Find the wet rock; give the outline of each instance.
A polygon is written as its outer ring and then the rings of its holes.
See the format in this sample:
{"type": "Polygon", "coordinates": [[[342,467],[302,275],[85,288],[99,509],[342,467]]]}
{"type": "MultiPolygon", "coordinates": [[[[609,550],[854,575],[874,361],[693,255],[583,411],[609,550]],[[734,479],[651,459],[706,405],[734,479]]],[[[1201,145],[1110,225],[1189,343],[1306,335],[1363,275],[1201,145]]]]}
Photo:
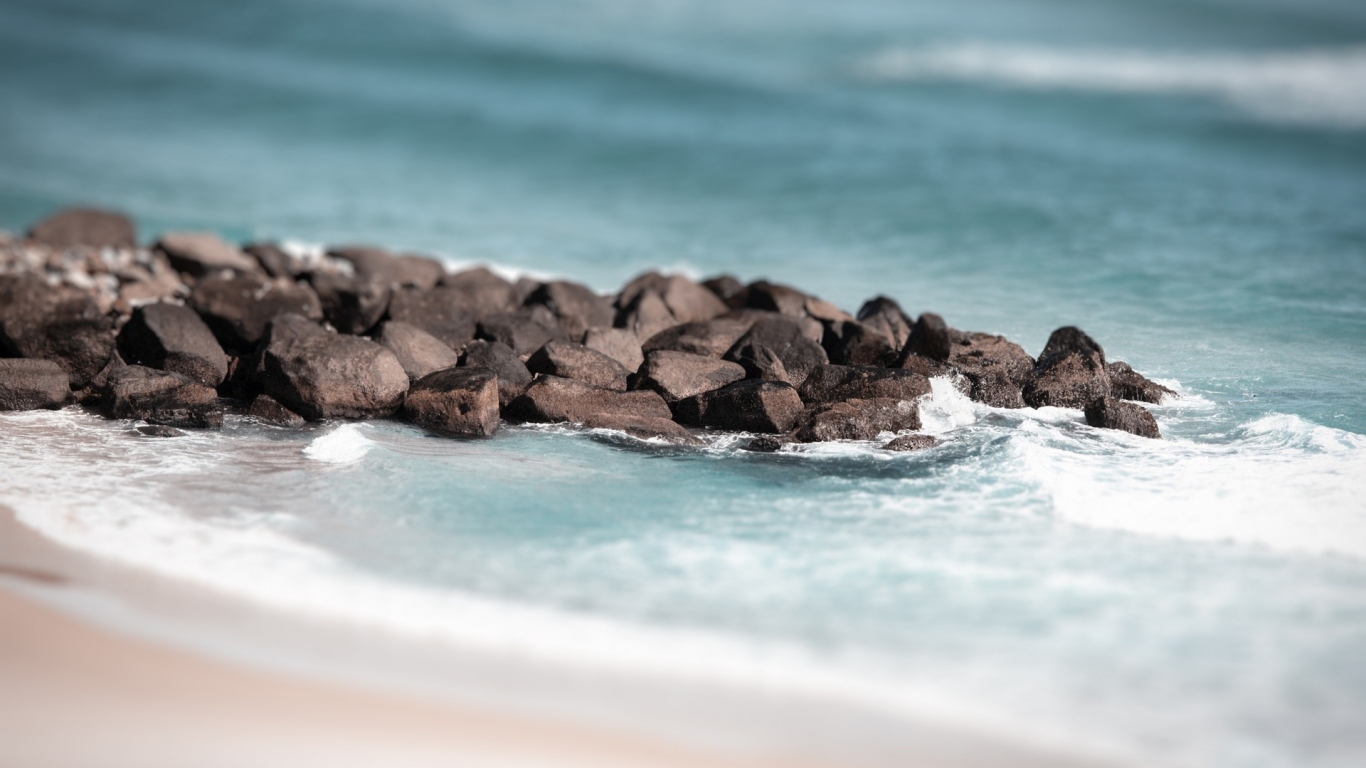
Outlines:
{"type": "Polygon", "coordinates": [[[1033,374],[1035,362],[1020,346],[1001,336],[973,332],[969,333],[955,333],[948,363],[969,381],[969,395],[973,400],[990,406],[1004,408],[1024,408],[1023,389],[1033,374]]]}
{"type": "Polygon", "coordinates": [[[757,380],[745,380],[680,401],[676,407],[676,419],[682,423],[721,429],[765,433],[785,433],[791,430],[803,410],[802,402],[795,389],[787,383],[757,380]]]}
{"type": "Polygon", "coordinates": [[[73,389],[84,389],[114,354],[115,342],[111,319],[102,313],[89,292],[64,286],[52,287],[36,274],[0,275],[0,357],[20,357],[52,360],[70,374],[73,389]]]}
{"type": "MultiPolygon", "coordinates": [[[[351,276],[333,273],[319,273],[311,276],[311,283],[319,298],[324,317],[334,328],[343,333],[357,335],[366,333],[377,324],[389,308],[391,295],[390,285],[380,276],[351,276]]],[[[408,316],[396,318],[433,332],[427,325],[408,316]]]]}
{"type": "Polygon", "coordinates": [[[286,315],[273,321],[265,339],[261,363],[261,382],[264,392],[290,409],[310,420],[333,418],[374,418],[392,415],[400,406],[409,384],[408,376],[394,354],[380,345],[360,337],[329,333],[297,315],[286,315]]]}
{"type": "Polygon", "coordinates": [[[475,337],[481,304],[472,300],[465,286],[441,286],[427,291],[411,288],[401,289],[393,293],[388,308],[389,319],[414,326],[432,335],[454,350],[460,350],[475,337]]]}
{"type": "Polygon", "coordinates": [[[68,208],[60,211],[34,225],[27,235],[29,240],[57,249],[85,246],[97,248],[134,248],[136,244],[136,227],[131,219],[119,213],[89,208],[68,208]]]}
{"type": "Polygon", "coordinates": [[[162,438],[182,437],[187,433],[173,427],[161,425],[143,425],[135,428],[135,430],[140,436],[162,438]]]}
{"type": "Polygon", "coordinates": [[[635,333],[623,328],[593,328],[586,332],[584,346],[602,353],[615,360],[629,371],[637,371],[645,360],[641,345],[635,333]]]}
{"type": "Polygon", "coordinates": [[[815,405],[802,415],[792,435],[794,440],[807,443],[837,440],[872,440],[884,432],[896,432],[920,429],[919,407],[915,401],[884,398],[858,399],[815,405]]]}
{"type": "Polygon", "coordinates": [[[838,402],[853,399],[889,399],[913,402],[931,392],[930,382],[923,376],[907,370],[833,365],[822,365],[813,369],[802,384],[799,392],[803,401],[812,405],[838,402]]]}
{"type": "Polygon", "coordinates": [[[666,402],[673,403],[692,396],[715,390],[745,378],[745,370],[739,364],[684,352],[666,351],[655,351],[648,355],[641,370],[639,388],[653,389],[661,394],[666,402]]]}
{"type": "Polygon", "coordinates": [[[952,349],[952,341],[949,328],[941,316],[933,313],[923,313],[916,322],[906,349],[908,354],[916,354],[929,359],[943,362],[948,360],[952,349]]]}
{"type": "Polygon", "coordinates": [[[626,391],[630,372],[610,357],[577,343],[561,340],[548,342],[527,359],[526,367],[533,374],[537,373],[582,381],[595,386],[622,392],[626,391]]]}
{"type": "Polygon", "coordinates": [[[216,390],[181,374],[135,365],[118,367],[109,373],[102,402],[106,417],[117,419],[140,419],[150,423],[182,428],[218,428],[223,424],[223,415],[218,403],[216,390]]]}
{"type": "Polygon", "coordinates": [[[822,343],[830,362],[843,365],[884,366],[895,363],[900,347],[894,347],[891,338],[884,332],[857,320],[847,320],[826,324],[822,343]]]}
{"type": "Polygon", "coordinates": [[[155,303],[139,307],[117,335],[117,349],[126,362],[182,374],[207,386],[216,387],[224,381],[228,373],[228,358],[210,329],[195,311],[187,307],[166,303],[155,303]]]}
{"type": "Polygon", "coordinates": [[[761,436],[748,441],[742,448],[742,450],[757,452],[770,453],[779,451],[786,443],[783,439],[767,436],[761,436]]]}
{"type": "Polygon", "coordinates": [[[703,280],[701,285],[709,290],[729,307],[733,308],[738,305],[731,304],[731,299],[743,290],[744,286],[734,275],[724,274],[703,280]]]}
{"type": "Polygon", "coordinates": [[[676,326],[647,338],[641,347],[644,353],[661,350],[685,352],[721,358],[754,324],[736,320],[718,318],[710,321],[688,323],[676,326]]]}
{"type": "Polygon", "coordinates": [[[1094,400],[1085,407],[1084,413],[1087,424],[1094,427],[1119,430],[1140,436],[1157,439],[1161,436],[1156,420],[1148,410],[1134,403],[1118,400],[1111,397],[1102,397],[1094,400]]]}
{"type": "Polygon", "coordinates": [[[678,324],[661,296],[652,290],[646,290],[638,293],[633,301],[618,313],[616,320],[616,326],[630,331],[640,338],[649,338],[678,324]]]}
{"type": "Polygon", "coordinates": [[[1042,353],[1039,358],[1039,363],[1042,364],[1049,359],[1070,354],[1093,355],[1099,357],[1101,364],[1105,362],[1105,355],[1102,347],[1079,328],[1072,326],[1056,329],[1050,336],[1042,353]]]}
{"type": "Polygon", "coordinates": [[[167,257],[175,270],[192,277],[200,277],[226,270],[238,273],[255,273],[261,271],[259,263],[236,246],[225,241],[213,232],[170,232],[161,236],[156,245],[167,257]]]}
{"type": "Polygon", "coordinates": [[[881,447],[885,450],[899,452],[906,452],[923,450],[934,447],[938,442],[934,436],[920,434],[913,434],[897,437],[881,447]]]}
{"type": "Polygon", "coordinates": [[[788,383],[800,384],[815,367],[828,363],[828,359],[824,349],[805,335],[798,324],[786,319],[775,318],[758,321],[735,344],[725,355],[725,359],[737,362],[747,359],[758,361],[760,348],[768,348],[781,360],[788,375],[788,383]]]}
{"type": "Polygon", "coordinates": [[[657,439],[680,445],[698,445],[702,442],[685,428],[668,419],[661,418],[602,413],[588,415],[582,422],[586,427],[619,431],[643,440],[657,439]]]}
{"type": "Polygon", "coordinates": [[[498,427],[500,410],[497,374],[490,369],[478,367],[461,367],[433,372],[414,383],[408,393],[403,405],[403,415],[406,420],[442,435],[470,437],[485,437],[493,435],[498,427]]]}
{"type": "Polygon", "coordinates": [[[486,268],[480,267],[447,275],[441,280],[445,295],[452,297],[451,301],[476,318],[481,318],[496,314],[512,312],[521,306],[523,300],[538,284],[532,282],[525,293],[520,293],[521,289],[486,268]]]}
{"type": "Polygon", "coordinates": [[[569,340],[569,335],[551,311],[543,305],[533,304],[524,307],[512,313],[496,315],[485,318],[478,323],[477,336],[482,339],[501,342],[512,348],[523,361],[547,343],[554,340],[569,340]]]}
{"type": "Polygon", "coordinates": [[[298,428],[306,424],[306,419],[290,410],[268,395],[261,394],[256,396],[245,410],[243,414],[262,422],[278,426],[298,428]]]}
{"type": "Polygon", "coordinates": [[[870,330],[880,334],[887,339],[891,347],[898,351],[903,350],[910,339],[913,324],[896,301],[885,296],[878,296],[862,304],[857,315],[857,320],[870,330]]]}
{"type": "Polygon", "coordinates": [[[239,355],[248,354],[255,349],[271,320],[280,315],[289,313],[298,314],[313,320],[322,320],[324,315],[320,298],[311,287],[286,279],[268,280],[258,275],[242,275],[227,277],[206,277],[197,283],[190,295],[189,304],[204,320],[225,351],[239,355]]]}
{"type": "Polygon", "coordinates": [[[445,268],[436,260],[414,255],[394,255],[384,249],[366,246],[349,246],[328,249],[328,256],[350,262],[357,277],[377,280],[388,285],[392,289],[409,287],[425,291],[434,288],[445,275],[445,268]]]}
{"type": "Polygon", "coordinates": [[[1048,406],[1081,409],[1098,399],[1109,396],[1111,387],[1102,348],[1076,327],[1059,328],[1052,334],[1034,369],[1032,376],[1023,389],[1022,398],[1027,405],[1036,408],[1048,406]]]}
{"type": "Polygon", "coordinates": [[[0,358],[0,411],[12,411],[60,408],[70,400],[71,396],[69,376],[63,368],[53,361],[37,359],[11,358],[0,358]]]}
{"type": "Polygon", "coordinates": [[[1135,371],[1126,362],[1111,362],[1106,367],[1111,384],[1111,396],[1116,399],[1138,401],[1159,404],[1167,397],[1176,396],[1174,391],[1150,380],[1135,371]]]}
{"type": "Polygon", "coordinates": [[[526,299],[526,303],[544,305],[554,314],[571,340],[580,341],[590,327],[611,327],[615,318],[611,300],[600,296],[584,285],[565,281],[552,281],[541,285],[526,299]]]}
{"type": "Polygon", "coordinates": [[[808,296],[805,305],[806,313],[808,317],[824,324],[839,323],[855,320],[855,318],[832,303],[814,296],[808,296]]]}
{"type": "Polygon", "coordinates": [[[585,382],[553,376],[538,376],[524,394],[509,404],[508,413],[511,419],[529,422],[585,422],[599,415],[638,418],[670,419],[672,415],[668,406],[658,393],[648,390],[620,392],[591,385],[585,382]]]}
{"type": "Polygon", "coordinates": [[[416,381],[434,372],[458,365],[460,356],[439,339],[415,326],[398,321],[388,321],[382,325],[374,340],[391,351],[398,360],[411,380],[416,381]]]}
{"type": "Polygon", "coordinates": [[[524,393],[532,381],[532,375],[513,350],[505,344],[495,341],[475,340],[467,346],[459,364],[465,366],[486,368],[494,371],[498,377],[500,404],[505,408],[515,399],[524,393]]]}

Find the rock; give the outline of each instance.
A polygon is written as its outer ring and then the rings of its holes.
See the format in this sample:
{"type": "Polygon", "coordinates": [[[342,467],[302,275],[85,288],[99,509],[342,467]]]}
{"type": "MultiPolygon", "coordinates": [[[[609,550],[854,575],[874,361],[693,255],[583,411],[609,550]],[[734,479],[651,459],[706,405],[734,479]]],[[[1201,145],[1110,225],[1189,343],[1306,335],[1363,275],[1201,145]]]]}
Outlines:
{"type": "Polygon", "coordinates": [[[310,420],[333,418],[372,418],[389,416],[397,411],[408,388],[409,379],[401,364],[387,348],[363,338],[329,333],[296,315],[284,315],[272,323],[263,344],[261,363],[261,382],[264,392],[290,409],[310,420]]]}
{"type": "Polygon", "coordinates": [[[1110,382],[1103,352],[1099,345],[1075,327],[1063,327],[1052,334],[1034,369],[1032,376],[1023,388],[1022,397],[1026,404],[1035,408],[1048,406],[1080,409],[1110,394],[1110,382]]]}
{"type": "Polygon", "coordinates": [[[153,424],[184,428],[218,428],[223,424],[223,415],[217,400],[217,393],[214,389],[181,374],[135,365],[118,367],[109,373],[102,402],[106,417],[117,419],[140,419],[153,424]]]}
{"type": "Polygon", "coordinates": [[[577,343],[563,340],[552,340],[531,355],[525,365],[532,374],[543,374],[582,381],[595,386],[622,392],[626,391],[630,372],[610,357],[577,343]]]}
{"type": "Polygon", "coordinates": [[[413,382],[434,372],[459,365],[460,356],[440,340],[428,333],[412,325],[398,321],[389,321],[381,325],[374,340],[392,352],[413,382]]]}
{"type": "Polygon", "coordinates": [[[522,300],[539,284],[528,285],[526,294],[519,293],[519,288],[486,268],[480,267],[444,276],[442,286],[455,303],[477,319],[496,314],[512,312],[522,305],[522,300]]]}
{"type": "Polygon", "coordinates": [[[779,451],[786,442],[782,439],[766,436],[761,436],[748,441],[741,449],[753,452],[765,452],[769,453],[779,451]]]}
{"type": "Polygon", "coordinates": [[[195,311],[187,307],[166,303],[154,303],[137,308],[117,336],[118,351],[126,362],[182,374],[206,386],[217,387],[228,375],[228,358],[210,329],[195,311]]]}
{"type": "Polygon", "coordinates": [[[900,347],[894,347],[890,337],[882,331],[857,320],[846,320],[826,324],[822,343],[830,362],[843,365],[871,365],[884,366],[895,363],[900,347]]]}
{"type": "Polygon", "coordinates": [[[258,275],[242,275],[229,277],[214,276],[201,279],[190,294],[189,303],[204,320],[224,350],[238,355],[249,354],[255,349],[271,320],[280,315],[289,313],[298,314],[313,320],[322,320],[324,316],[320,298],[310,286],[287,279],[267,280],[258,275]]]}
{"type": "Polygon", "coordinates": [[[268,395],[262,394],[255,397],[244,412],[245,415],[262,422],[278,426],[300,428],[307,422],[304,418],[290,410],[268,395]]]}
{"type": "Polygon", "coordinates": [[[736,363],[719,360],[711,357],[682,352],[661,350],[652,352],[648,355],[640,372],[639,388],[653,389],[661,394],[666,402],[673,403],[692,396],[715,390],[745,378],[745,369],[736,363]]]}
{"type": "Polygon", "coordinates": [[[610,299],[599,296],[586,286],[566,281],[553,281],[540,285],[526,300],[526,304],[540,304],[545,306],[554,314],[571,340],[580,341],[590,327],[609,327],[613,325],[614,314],[610,299]]]}
{"type": "Polygon", "coordinates": [[[635,333],[623,328],[593,328],[586,332],[584,346],[602,353],[615,360],[629,371],[637,371],[644,361],[641,345],[635,333]]]}
{"type": "Polygon", "coordinates": [[[887,451],[902,452],[918,451],[934,447],[938,442],[934,436],[920,434],[913,434],[897,437],[881,447],[887,451]]]}
{"type": "Polygon", "coordinates": [[[781,360],[788,375],[788,383],[800,384],[813,369],[828,362],[827,355],[821,346],[804,335],[799,325],[787,319],[775,318],[758,321],[735,344],[725,355],[725,359],[737,362],[744,360],[759,361],[759,348],[767,347],[781,360]]]}
{"type": "Polygon", "coordinates": [[[855,320],[855,318],[832,303],[814,296],[808,296],[805,305],[806,313],[808,317],[824,324],[833,323],[838,323],[855,320]]]}
{"type": "Polygon", "coordinates": [[[967,333],[955,332],[948,363],[968,380],[970,399],[993,407],[1008,408],[1022,408],[1025,404],[1022,395],[1023,388],[1032,377],[1035,361],[1018,345],[1001,336],[973,332],[967,333]]]}
{"type": "Polygon", "coordinates": [[[261,270],[259,263],[236,246],[225,241],[213,232],[171,232],[162,235],[156,245],[167,257],[177,271],[193,277],[199,277],[227,270],[239,273],[255,273],[261,270]]]}
{"type": "Polygon", "coordinates": [[[731,430],[766,433],[784,433],[789,432],[803,410],[802,402],[795,389],[787,383],[757,380],[745,380],[680,401],[676,407],[676,417],[681,423],[731,430]]]}
{"type": "MultiPolygon", "coordinates": [[[[930,378],[945,376],[958,378],[960,373],[957,369],[946,362],[937,361],[913,353],[902,356],[900,360],[895,364],[894,368],[915,373],[930,378]]],[[[956,382],[966,395],[970,390],[971,383],[961,379],[956,382]]]]}
{"type": "Polygon", "coordinates": [[[913,324],[896,301],[884,296],[878,296],[862,304],[856,317],[865,327],[884,336],[895,350],[903,350],[910,339],[913,324]]]}
{"type": "Polygon", "coordinates": [[[1084,413],[1087,424],[1094,427],[1120,430],[1143,437],[1160,439],[1161,435],[1155,419],[1148,410],[1134,403],[1117,400],[1111,397],[1102,397],[1094,400],[1085,407],[1084,413]]]}
{"type": "Polygon", "coordinates": [[[796,441],[809,443],[837,440],[872,440],[882,433],[918,430],[921,425],[916,401],[884,398],[868,399],[858,399],[815,405],[803,414],[792,436],[796,441]]]}
{"type": "Polygon", "coordinates": [[[135,430],[140,436],[162,438],[180,437],[185,435],[186,433],[176,428],[162,425],[145,425],[136,427],[135,430]]]}
{"type": "Polygon", "coordinates": [[[551,311],[543,305],[533,304],[522,308],[513,313],[490,316],[479,321],[477,331],[478,338],[504,343],[515,351],[523,361],[551,340],[569,340],[569,335],[551,311]]]}
{"type": "Polygon", "coordinates": [[[727,274],[723,274],[703,280],[701,285],[709,290],[731,309],[737,306],[730,303],[731,298],[743,291],[744,286],[735,276],[727,274]]]}
{"type": "Polygon", "coordinates": [[[72,388],[84,389],[114,354],[115,342],[111,319],[102,313],[89,292],[64,286],[52,287],[36,274],[0,275],[0,357],[19,357],[52,360],[70,374],[72,388]]]}
{"type": "Polygon", "coordinates": [[[643,440],[660,439],[674,444],[697,445],[702,443],[685,428],[668,419],[661,418],[601,413],[589,415],[583,422],[585,427],[619,431],[643,440]]]}
{"type": "Polygon", "coordinates": [[[741,357],[739,363],[744,371],[747,378],[790,383],[791,376],[787,371],[782,361],[774,351],[767,347],[753,348],[752,356],[741,357]]]}
{"type": "Polygon", "coordinates": [[[807,295],[786,285],[776,284],[761,280],[746,286],[737,296],[743,297],[740,306],[773,312],[796,317],[806,317],[807,295]]]}
{"type": "Polygon", "coordinates": [[[12,411],[61,408],[71,398],[70,379],[65,370],[53,361],[37,359],[11,358],[0,358],[0,411],[12,411]]]}
{"type": "Polygon", "coordinates": [[[1176,395],[1174,391],[1150,380],[1134,371],[1127,363],[1121,362],[1107,363],[1106,369],[1111,383],[1111,397],[1121,400],[1128,400],[1159,404],[1167,397],[1176,395]]]}
{"type": "Polygon", "coordinates": [[[295,279],[303,275],[303,270],[299,269],[294,260],[283,249],[272,243],[253,243],[242,248],[244,252],[257,260],[261,267],[270,277],[295,279]]]}
{"type": "MultiPolygon", "coordinates": [[[[327,321],[341,333],[360,335],[367,332],[377,324],[389,308],[392,293],[389,285],[382,276],[352,276],[330,273],[318,273],[311,276],[311,283],[319,298],[323,314],[327,321]]],[[[409,317],[393,317],[431,331],[428,326],[409,317]]]]}
{"type": "Polygon", "coordinates": [[[670,409],[658,393],[647,390],[621,392],[594,386],[585,382],[553,376],[538,376],[524,394],[509,404],[508,413],[511,419],[529,422],[585,422],[599,415],[639,418],[671,419],[670,409]]]}
{"type": "Polygon", "coordinates": [[[668,350],[705,355],[721,359],[753,325],[742,321],[718,318],[710,321],[682,324],[648,337],[642,345],[642,350],[645,354],[659,350],[668,350]]]}
{"type": "Polygon", "coordinates": [[[908,354],[913,353],[929,359],[943,362],[948,360],[952,349],[952,340],[949,328],[941,316],[928,312],[921,315],[914,326],[906,350],[908,354]]]}
{"type": "Polygon", "coordinates": [[[375,279],[386,284],[392,289],[410,287],[425,291],[434,288],[445,275],[445,269],[441,263],[431,259],[414,255],[394,255],[381,248],[362,246],[350,246],[329,249],[326,255],[352,263],[356,277],[375,279]]]}
{"type": "Polygon", "coordinates": [[[866,400],[887,399],[914,402],[931,391],[930,382],[923,376],[907,370],[833,365],[822,365],[813,369],[802,384],[799,392],[803,401],[813,405],[860,399],[866,400]]]}
{"type": "MultiPolygon", "coordinates": [[[[623,311],[637,302],[644,293],[651,292],[656,293],[671,319],[670,325],[711,319],[728,311],[727,305],[711,291],[681,275],[666,276],[650,271],[635,278],[623,288],[618,297],[616,306],[623,311]]],[[[645,338],[657,331],[640,335],[645,338]]],[[[622,327],[633,327],[619,322],[622,327]]]]}
{"type": "Polygon", "coordinates": [[[490,369],[478,367],[461,367],[433,372],[414,383],[408,393],[403,405],[403,415],[406,420],[439,434],[466,437],[486,437],[495,434],[499,423],[499,391],[497,374],[490,369]]]}
{"type": "Polygon", "coordinates": [[[616,326],[630,331],[639,338],[649,338],[678,324],[674,317],[659,294],[651,290],[646,290],[638,293],[633,301],[617,314],[616,326]]]}
{"type": "Polygon", "coordinates": [[[476,340],[467,345],[460,364],[464,366],[486,368],[494,371],[498,377],[500,404],[505,408],[515,399],[524,393],[532,381],[532,375],[514,351],[505,344],[495,341],[476,340]]]}
{"type": "Polygon", "coordinates": [[[29,240],[57,249],[85,246],[97,248],[136,248],[136,227],[131,219],[119,213],[87,208],[68,208],[60,211],[34,225],[27,235],[29,240]]]}
{"type": "Polygon", "coordinates": [[[474,338],[479,315],[477,302],[473,303],[465,286],[441,286],[427,291],[411,288],[401,289],[393,293],[388,309],[390,319],[414,326],[432,335],[454,350],[460,350],[474,338]]]}

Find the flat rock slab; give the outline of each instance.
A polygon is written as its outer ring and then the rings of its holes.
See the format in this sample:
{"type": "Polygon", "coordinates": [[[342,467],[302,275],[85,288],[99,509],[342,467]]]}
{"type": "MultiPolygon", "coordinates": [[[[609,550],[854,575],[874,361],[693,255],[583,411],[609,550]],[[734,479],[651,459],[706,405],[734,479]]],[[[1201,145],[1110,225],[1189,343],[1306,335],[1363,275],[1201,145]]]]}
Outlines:
{"type": "Polygon", "coordinates": [[[0,358],[0,410],[12,411],[61,408],[71,398],[70,379],[65,370],[55,362],[38,359],[12,358],[0,358]]]}
{"type": "Polygon", "coordinates": [[[524,394],[510,404],[508,410],[511,419],[528,422],[584,422],[603,415],[620,417],[670,419],[672,415],[669,407],[658,393],[646,390],[620,392],[595,386],[578,380],[543,375],[537,377],[524,394]]]}
{"type": "Polygon", "coordinates": [[[710,321],[686,323],[658,333],[646,339],[641,347],[645,354],[659,350],[668,350],[686,352],[718,358],[722,358],[749,329],[753,325],[740,320],[718,318],[710,321]]]}
{"type": "Polygon", "coordinates": [[[887,398],[914,402],[932,391],[929,380],[922,375],[908,370],[858,366],[820,365],[813,369],[802,384],[799,391],[803,401],[808,404],[818,404],[838,402],[853,399],[872,399],[887,398]]]}
{"type": "Polygon", "coordinates": [[[412,423],[442,435],[465,437],[485,437],[493,435],[498,428],[500,411],[497,374],[493,370],[477,367],[448,368],[430,374],[412,384],[402,408],[403,417],[412,423]]]}
{"type": "Polygon", "coordinates": [[[803,412],[803,404],[795,388],[786,383],[760,380],[745,380],[716,390],[688,398],[679,402],[675,409],[676,419],[682,423],[721,429],[765,433],[788,433],[803,412]]]}
{"type": "Polygon", "coordinates": [[[1086,421],[1090,426],[1123,431],[1140,436],[1157,439],[1162,437],[1155,419],[1147,409],[1134,403],[1119,400],[1109,397],[1102,397],[1088,404],[1084,410],[1086,421]]]}
{"type": "Polygon", "coordinates": [[[913,401],[883,398],[853,399],[846,401],[816,405],[803,414],[792,436],[794,440],[807,443],[840,440],[868,441],[874,439],[884,432],[898,432],[919,429],[921,425],[917,403],[913,401]]]}
{"type": "Polygon", "coordinates": [[[134,248],[136,244],[136,229],[132,220],[126,216],[115,212],[84,208],[69,208],[58,212],[34,225],[27,235],[30,240],[58,249],[86,246],[100,248],[134,248]]]}
{"type": "Polygon", "coordinates": [[[109,373],[103,397],[103,406],[108,417],[118,419],[141,419],[153,424],[183,428],[216,428],[222,426],[223,418],[216,390],[181,374],[134,365],[117,368],[109,373]]]}
{"type": "Polygon", "coordinates": [[[586,332],[584,346],[602,353],[615,360],[630,372],[638,371],[644,359],[641,343],[635,333],[625,328],[592,328],[586,332]]]}
{"type": "Polygon", "coordinates": [[[207,386],[216,387],[227,377],[229,366],[228,358],[209,327],[194,310],[184,306],[167,303],[154,303],[137,308],[117,336],[117,345],[120,354],[127,363],[151,367],[182,374],[207,386]]]}
{"type": "Polygon", "coordinates": [[[227,242],[215,233],[207,232],[172,232],[162,235],[156,246],[165,254],[174,268],[183,274],[198,277],[226,270],[242,273],[260,272],[259,262],[236,246],[227,242]]]}
{"type": "Polygon", "coordinates": [[[526,366],[530,372],[578,380],[595,386],[618,391],[626,392],[629,371],[611,357],[580,344],[565,340],[549,341],[527,359],[526,366]]]}

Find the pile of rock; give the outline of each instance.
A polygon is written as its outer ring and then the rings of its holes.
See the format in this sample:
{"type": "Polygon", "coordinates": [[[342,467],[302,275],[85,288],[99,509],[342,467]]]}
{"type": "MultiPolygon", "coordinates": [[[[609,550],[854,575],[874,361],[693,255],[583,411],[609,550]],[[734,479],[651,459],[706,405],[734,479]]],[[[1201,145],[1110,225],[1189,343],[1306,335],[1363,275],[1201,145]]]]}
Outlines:
{"type": "Polygon", "coordinates": [[[25,237],[0,242],[0,409],[56,408],[77,401],[114,418],[146,420],[149,434],[175,434],[173,428],[216,427],[230,410],[284,426],[325,419],[402,418],[441,435],[491,436],[502,422],[569,422],[681,443],[697,443],[695,430],[704,428],[769,434],[750,443],[754,450],[775,450],[787,442],[871,439],[897,432],[889,450],[915,450],[935,443],[920,430],[919,399],[930,392],[929,377],[948,376],[975,401],[1005,408],[1053,406],[1082,409],[1089,424],[1159,437],[1150,412],[1131,401],[1158,403],[1170,392],[1119,362],[1108,362],[1101,346],[1076,327],[1056,330],[1037,361],[1005,337],[955,330],[932,312],[911,319],[894,300],[879,295],[853,315],[789,286],[722,276],[700,282],[648,272],[607,297],[571,281],[509,281],[483,268],[451,274],[436,260],[363,246],[301,254],[265,242],[239,247],[208,233],[167,233],[148,248],[138,247],[132,221],[113,212],[65,210],[34,226],[25,237]]]}

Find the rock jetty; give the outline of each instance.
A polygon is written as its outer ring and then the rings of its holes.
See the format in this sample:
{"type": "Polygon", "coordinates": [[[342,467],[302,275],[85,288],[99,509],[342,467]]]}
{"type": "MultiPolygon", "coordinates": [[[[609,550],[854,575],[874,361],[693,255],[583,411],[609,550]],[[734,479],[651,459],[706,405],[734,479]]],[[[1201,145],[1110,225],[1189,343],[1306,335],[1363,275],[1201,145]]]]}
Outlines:
{"type": "Polygon", "coordinates": [[[443,436],[488,437],[504,422],[572,423],[682,444],[696,444],[699,429],[761,433],[745,447],[770,452],[790,443],[888,439],[887,451],[921,450],[937,442],[920,431],[919,403],[934,377],[947,377],[975,401],[1000,408],[1059,407],[1081,410],[1090,426],[1160,438],[1156,421],[1144,406],[1174,394],[1120,362],[1108,360],[1101,345],[1075,326],[1056,329],[1037,359],[1004,337],[955,329],[936,313],[908,314],[891,298],[877,295],[853,314],[791,286],[761,280],[746,285],[727,274],[699,282],[653,272],[640,275],[611,296],[570,281],[507,280],[484,268],[451,273],[437,260],[364,245],[307,254],[271,243],[237,245],[203,232],[165,232],[149,247],[138,246],[134,222],[117,212],[68,208],[36,224],[23,237],[0,236],[0,410],[55,408],[78,404],[112,418],[144,420],[143,435],[174,436],[182,429],[216,428],[229,412],[288,428],[324,419],[400,418],[443,436]]]}

